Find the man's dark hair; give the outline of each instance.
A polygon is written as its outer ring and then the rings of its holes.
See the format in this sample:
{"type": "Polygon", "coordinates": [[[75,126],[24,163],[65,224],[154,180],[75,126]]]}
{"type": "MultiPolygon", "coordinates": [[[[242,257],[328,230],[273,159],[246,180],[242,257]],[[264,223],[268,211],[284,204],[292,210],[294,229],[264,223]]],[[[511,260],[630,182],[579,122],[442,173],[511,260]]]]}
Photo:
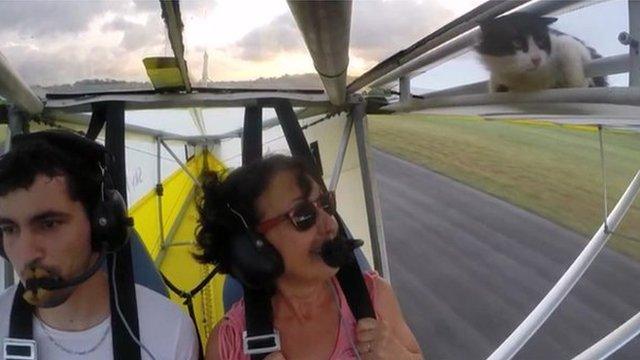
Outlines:
{"type": "Polygon", "coordinates": [[[230,173],[221,181],[219,176],[214,173],[209,175],[204,181],[203,192],[198,204],[199,218],[199,226],[196,236],[197,244],[200,251],[194,258],[203,263],[210,263],[218,266],[222,273],[228,273],[231,267],[230,260],[230,241],[239,233],[246,231],[238,216],[231,212],[230,207],[241,214],[250,229],[254,232],[260,217],[255,208],[257,198],[263,193],[276,174],[285,171],[293,172],[303,196],[308,197],[312,188],[311,173],[303,161],[294,157],[279,155],[273,155],[238,168],[230,173]]]}
{"type": "Polygon", "coordinates": [[[89,217],[100,198],[102,177],[100,166],[95,157],[80,149],[62,148],[42,139],[37,139],[32,141],[26,141],[16,146],[12,147],[10,151],[0,157],[0,196],[4,196],[18,189],[27,189],[32,186],[37,176],[42,175],[49,177],[63,176],[65,178],[69,197],[75,201],[80,201],[89,217]]]}

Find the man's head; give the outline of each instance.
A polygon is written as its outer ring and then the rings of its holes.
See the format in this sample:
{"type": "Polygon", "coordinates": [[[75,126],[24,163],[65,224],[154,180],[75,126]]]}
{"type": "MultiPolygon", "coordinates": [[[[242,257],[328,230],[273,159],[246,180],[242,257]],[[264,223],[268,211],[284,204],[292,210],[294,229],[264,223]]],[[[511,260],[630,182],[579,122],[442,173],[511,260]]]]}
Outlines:
{"type": "MultiPolygon", "coordinates": [[[[102,174],[100,164],[104,157],[103,147],[70,133],[48,132],[15,137],[12,149],[0,159],[0,231],[3,251],[18,273],[23,282],[28,278],[48,276],[63,279],[70,279],[84,272],[98,257],[91,240],[91,215],[101,197],[102,174]]],[[[73,288],[53,291],[53,297],[38,306],[53,307],[61,304],[72,294],[73,288]]]]}

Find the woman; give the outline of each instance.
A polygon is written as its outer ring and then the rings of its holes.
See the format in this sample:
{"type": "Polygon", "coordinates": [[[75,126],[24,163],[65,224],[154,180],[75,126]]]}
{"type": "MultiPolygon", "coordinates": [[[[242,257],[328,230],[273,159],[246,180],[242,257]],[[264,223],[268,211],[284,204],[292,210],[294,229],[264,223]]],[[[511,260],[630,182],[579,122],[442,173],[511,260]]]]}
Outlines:
{"type": "MultiPolygon", "coordinates": [[[[200,228],[196,237],[202,253],[196,257],[201,261],[214,264],[225,274],[231,271],[230,242],[238,232],[245,232],[247,227],[260,234],[281,255],[284,266],[283,273],[273,280],[272,293],[273,322],[281,337],[281,351],[269,355],[266,359],[422,359],[421,352],[413,334],[406,324],[391,286],[374,272],[363,275],[378,319],[366,318],[356,322],[351,313],[335,276],[338,270],[325,264],[320,253],[322,244],[338,236],[338,224],[334,215],[335,204],[331,194],[326,192],[312,177],[301,161],[282,155],[276,155],[236,169],[221,183],[215,178],[205,182],[203,202],[200,207],[200,228]],[[296,216],[305,211],[312,216],[296,216]]],[[[207,359],[250,359],[242,351],[242,333],[245,329],[244,304],[240,299],[213,330],[207,343],[207,359]]]]}

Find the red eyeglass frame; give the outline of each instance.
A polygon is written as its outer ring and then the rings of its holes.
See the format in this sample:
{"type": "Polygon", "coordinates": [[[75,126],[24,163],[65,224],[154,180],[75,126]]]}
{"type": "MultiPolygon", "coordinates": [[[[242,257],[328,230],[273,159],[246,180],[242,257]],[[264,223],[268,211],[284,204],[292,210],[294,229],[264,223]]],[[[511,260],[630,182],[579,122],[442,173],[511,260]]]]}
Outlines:
{"type": "MultiPolygon", "coordinates": [[[[297,230],[299,230],[295,223],[293,219],[293,214],[304,202],[296,205],[292,209],[281,215],[262,221],[257,227],[257,232],[264,235],[270,230],[284,221],[288,219],[297,230]]],[[[307,200],[307,202],[312,204],[316,210],[316,222],[317,220],[317,211],[321,209],[324,211],[326,211],[319,203],[320,200],[325,194],[329,196],[329,200],[333,211],[335,212],[336,204],[334,191],[327,191],[322,194],[315,200],[311,201],[307,200]]]]}

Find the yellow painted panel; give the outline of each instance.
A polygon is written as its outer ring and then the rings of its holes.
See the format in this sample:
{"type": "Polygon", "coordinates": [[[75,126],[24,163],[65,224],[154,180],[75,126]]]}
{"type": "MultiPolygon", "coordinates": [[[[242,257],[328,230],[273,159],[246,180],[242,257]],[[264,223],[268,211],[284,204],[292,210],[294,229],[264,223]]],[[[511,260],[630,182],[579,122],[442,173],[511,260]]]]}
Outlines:
{"type": "MultiPolygon", "coordinates": [[[[157,196],[154,190],[143,197],[129,210],[134,219],[136,228],[153,259],[160,262],[159,269],[176,287],[186,292],[190,291],[200,283],[213,268],[209,265],[198,264],[192,255],[195,251],[194,242],[198,216],[195,200],[195,188],[192,179],[180,168],[163,182],[164,192],[162,199],[163,221],[165,237],[172,235],[165,252],[161,255],[161,247],[157,196]]],[[[204,344],[214,324],[224,315],[222,296],[224,276],[216,276],[193,300],[193,306],[201,338],[204,344]]],[[[197,177],[205,168],[224,175],[225,167],[215,158],[209,154],[199,154],[187,162],[188,170],[197,177]]],[[[172,292],[171,299],[182,307],[186,313],[188,308],[183,304],[184,300],[172,292]]]]}
{"type": "MultiPolygon", "coordinates": [[[[192,256],[193,251],[195,250],[193,246],[180,245],[169,247],[165,258],[159,270],[176,286],[184,291],[190,291],[199,284],[202,279],[213,269],[212,266],[200,264],[195,261],[192,256]]],[[[199,293],[193,298],[193,306],[197,321],[199,330],[203,344],[205,344],[211,330],[215,324],[224,314],[224,308],[222,298],[222,294],[224,282],[224,277],[218,275],[199,293]]],[[[183,303],[183,299],[171,292],[171,299],[182,307],[186,313],[187,308],[183,303]]],[[[184,226],[194,225],[186,221],[184,226]]]]}

